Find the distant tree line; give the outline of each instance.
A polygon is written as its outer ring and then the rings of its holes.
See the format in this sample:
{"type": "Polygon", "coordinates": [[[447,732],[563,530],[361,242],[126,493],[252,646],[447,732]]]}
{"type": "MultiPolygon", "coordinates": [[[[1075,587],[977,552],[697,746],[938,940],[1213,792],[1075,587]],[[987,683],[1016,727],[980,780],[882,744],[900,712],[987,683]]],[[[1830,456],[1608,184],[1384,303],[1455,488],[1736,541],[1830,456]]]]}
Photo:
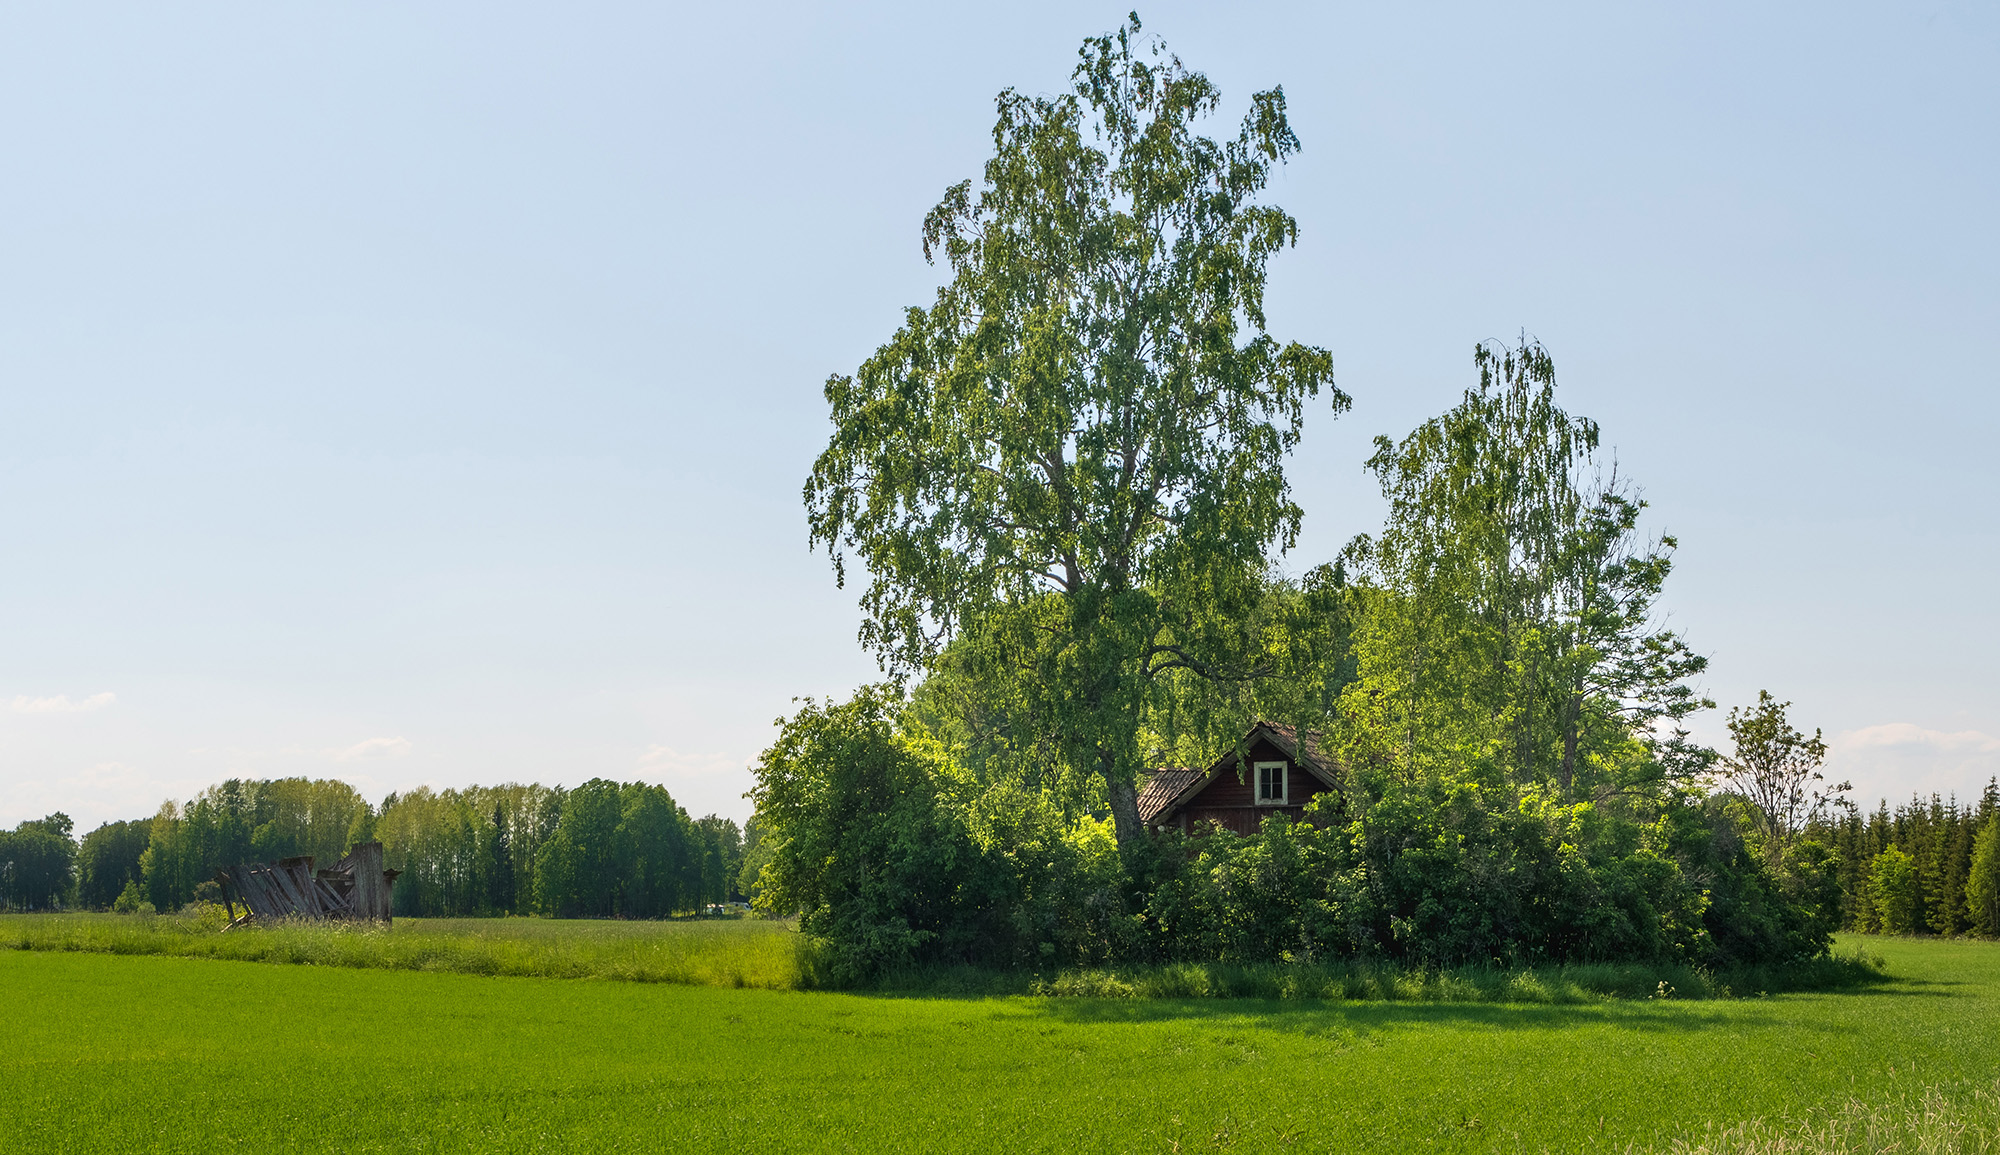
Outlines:
{"type": "Polygon", "coordinates": [[[1820,770],[1828,748],[1817,730],[1810,737],[1792,726],[1786,716],[1788,705],[1764,691],[1755,706],[1731,711],[1728,720],[1735,752],[1720,761],[1724,773],[1716,801],[1735,815],[1768,864],[1780,872],[1811,874],[1838,891],[1838,922],[1843,929],[1899,934],[2000,935],[2000,779],[1991,779],[1975,806],[1933,794],[1928,803],[1917,797],[1892,812],[1885,799],[1866,818],[1846,798],[1850,783],[1827,784],[1820,770]]]}
{"type": "Polygon", "coordinates": [[[30,911],[57,909],[70,897],[77,849],[71,838],[72,820],[60,811],[42,819],[23,822],[11,832],[0,831],[0,904],[10,909],[30,911]]]}
{"type": "Polygon", "coordinates": [[[402,872],[394,889],[397,914],[426,917],[538,914],[559,917],[657,918],[740,897],[747,848],[743,832],[731,819],[690,817],[660,785],[592,780],[574,788],[517,785],[391,794],[376,808],[340,780],[227,780],[184,803],[167,803],[150,819],[109,822],[74,841],[70,818],[59,813],[0,834],[0,895],[9,909],[173,910],[215,894],[214,872],[221,866],[303,855],[331,864],[357,841],[383,841],[388,866],[402,872]]]}
{"type": "Polygon", "coordinates": [[[1867,817],[1855,811],[1815,825],[1809,836],[1833,848],[1838,857],[1844,927],[1851,930],[1904,934],[2000,936],[2000,781],[1990,780],[1976,805],[1961,805],[1955,797],[1915,798],[1891,811],[1885,800],[1867,817]]]}

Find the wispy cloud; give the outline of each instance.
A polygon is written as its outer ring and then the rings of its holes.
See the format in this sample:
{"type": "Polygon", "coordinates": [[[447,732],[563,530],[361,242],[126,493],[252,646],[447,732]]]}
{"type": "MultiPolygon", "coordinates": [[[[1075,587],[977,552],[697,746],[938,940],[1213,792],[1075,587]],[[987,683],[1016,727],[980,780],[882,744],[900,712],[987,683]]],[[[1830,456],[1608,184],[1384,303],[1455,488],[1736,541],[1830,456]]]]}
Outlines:
{"type": "Polygon", "coordinates": [[[409,754],[412,744],[405,737],[370,738],[333,754],[333,760],[341,762],[376,760],[402,757],[409,754]]]}
{"type": "Polygon", "coordinates": [[[724,753],[685,753],[663,745],[649,746],[637,760],[637,766],[641,773],[659,777],[680,778],[700,778],[745,771],[746,763],[742,758],[724,753]]]}
{"type": "Polygon", "coordinates": [[[1976,795],[1991,776],[2000,775],[2000,738],[1977,730],[1946,731],[1929,729],[1902,721],[1871,726],[1840,734],[1831,739],[1826,776],[1853,780],[1859,802],[1885,797],[1896,801],[1912,794],[1951,793],[1976,795]]]}
{"type": "Polygon", "coordinates": [[[1873,748],[1912,748],[1945,752],[1974,753],[2000,753],[2000,739],[1976,730],[1949,732],[1927,729],[1908,723],[1899,722],[1867,727],[1842,735],[1839,741],[1842,748],[1862,749],[1873,748]]]}
{"type": "Polygon", "coordinates": [[[13,712],[32,714],[73,713],[91,712],[108,706],[115,702],[115,693],[103,692],[78,700],[72,700],[66,694],[49,697],[31,697],[23,695],[13,698],[10,707],[13,712]]]}

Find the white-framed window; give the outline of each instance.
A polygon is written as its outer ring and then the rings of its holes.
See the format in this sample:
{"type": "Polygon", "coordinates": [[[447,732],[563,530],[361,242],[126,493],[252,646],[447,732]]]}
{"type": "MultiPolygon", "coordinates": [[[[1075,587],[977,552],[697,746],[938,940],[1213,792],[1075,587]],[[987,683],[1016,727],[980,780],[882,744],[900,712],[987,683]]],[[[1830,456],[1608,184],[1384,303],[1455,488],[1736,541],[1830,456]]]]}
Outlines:
{"type": "Polygon", "coordinates": [[[1284,805],[1288,804],[1287,773],[1288,762],[1282,761],[1254,763],[1255,799],[1258,805],[1284,805]]]}

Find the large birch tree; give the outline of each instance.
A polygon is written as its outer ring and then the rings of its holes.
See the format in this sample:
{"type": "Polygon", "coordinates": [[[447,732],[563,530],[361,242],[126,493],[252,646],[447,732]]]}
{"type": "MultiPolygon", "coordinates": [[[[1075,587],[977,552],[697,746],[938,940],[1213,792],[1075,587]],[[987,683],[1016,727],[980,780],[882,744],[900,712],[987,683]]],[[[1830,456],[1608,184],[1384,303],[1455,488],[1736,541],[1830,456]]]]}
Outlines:
{"type": "Polygon", "coordinates": [[[1135,15],[1123,29],[1085,42],[1069,93],[1046,97],[1003,91],[983,181],[956,184],[923,222],[924,252],[952,272],[930,308],[910,307],[901,328],[856,372],[826,382],[834,432],[804,488],[814,546],[825,545],[843,582],[850,555],[868,569],[862,637],[891,672],[923,672],[969,624],[997,631],[1079,780],[1100,782],[1122,844],[1139,834],[1134,785],[1142,761],[1138,735],[1152,685],[1171,670],[1220,679],[1239,675],[1225,618],[1254,596],[1272,547],[1289,548],[1301,525],[1283,465],[1300,436],[1306,403],[1324,392],[1344,410],[1325,349],[1277,340],[1266,331],[1267,261],[1296,240],[1296,221],[1260,199],[1273,168],[1298,150],[1280,88],[1255,94],[1234,138],[1213,140],[1197,129],[1221,104],[1216,87],[1142,33],[1135,15]]]}

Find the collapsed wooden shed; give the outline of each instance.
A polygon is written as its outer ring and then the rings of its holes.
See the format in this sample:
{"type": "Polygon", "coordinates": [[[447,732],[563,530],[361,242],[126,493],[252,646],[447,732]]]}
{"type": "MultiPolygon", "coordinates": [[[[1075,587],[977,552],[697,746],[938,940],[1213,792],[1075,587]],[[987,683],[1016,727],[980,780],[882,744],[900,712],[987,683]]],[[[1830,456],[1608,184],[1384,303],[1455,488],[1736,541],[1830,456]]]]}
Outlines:
{"type": "Polygon", "coordinates": [[[216,871],[231,918],[231,928],[256,920],[312,919],[392,922],[392,888],[399,871],[383,869],[384,854],[381,842],[358,843],[334,867],[315,870],[313,856],[287,857],[276,862],[236,865],[216,871]],[[245,908],[239,916],[235,907],[240,904],[245,908]]]}

